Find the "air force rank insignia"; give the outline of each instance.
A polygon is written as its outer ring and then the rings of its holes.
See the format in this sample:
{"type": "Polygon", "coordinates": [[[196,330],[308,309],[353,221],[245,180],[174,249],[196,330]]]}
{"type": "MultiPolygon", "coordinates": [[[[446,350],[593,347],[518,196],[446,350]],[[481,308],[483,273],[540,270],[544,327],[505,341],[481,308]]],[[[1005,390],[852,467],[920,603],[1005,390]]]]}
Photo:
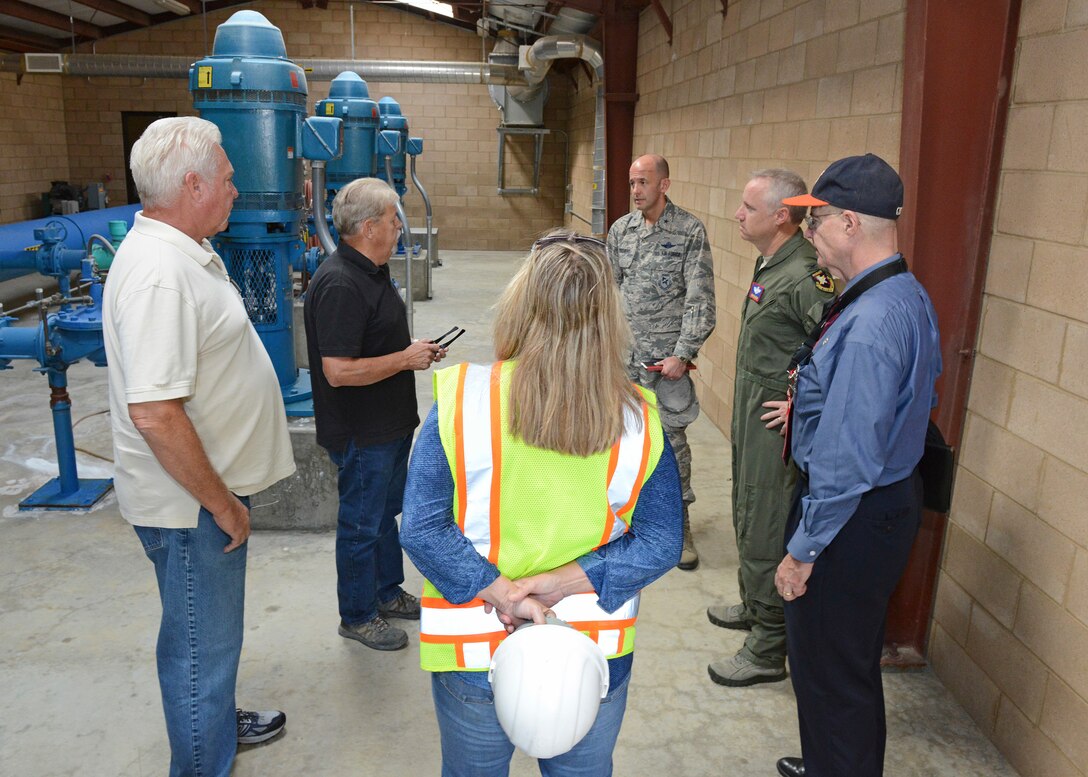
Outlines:
{"type": "Polygon", "coordinates": [[[833,293],[835,290],[834,282],[831,276],[824,270],[818,270],[811,274],[816,287],[819,291],[826,293],[833,293]]]}
{"type": "Polygon", "coordinates": [[[763,295],[765,291],[765,287],[753,281],[750,287],[747,297],[756,303],[760,303],[763,295]]]}

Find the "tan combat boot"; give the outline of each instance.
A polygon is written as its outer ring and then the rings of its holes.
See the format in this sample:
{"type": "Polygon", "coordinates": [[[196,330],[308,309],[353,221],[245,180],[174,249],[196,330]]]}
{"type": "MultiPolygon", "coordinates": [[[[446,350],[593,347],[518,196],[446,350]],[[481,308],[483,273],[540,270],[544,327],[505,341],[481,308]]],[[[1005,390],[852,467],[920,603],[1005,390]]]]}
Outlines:
{"type": "Polygon", "coordinates": [[[699,556],[694,544],[690,527],[690,523],[688,505],[684,503],[683,512],[683,547],[680,561],[677,565],[679,569],[688,571],[696,569],[699,564],[699,556]]]}

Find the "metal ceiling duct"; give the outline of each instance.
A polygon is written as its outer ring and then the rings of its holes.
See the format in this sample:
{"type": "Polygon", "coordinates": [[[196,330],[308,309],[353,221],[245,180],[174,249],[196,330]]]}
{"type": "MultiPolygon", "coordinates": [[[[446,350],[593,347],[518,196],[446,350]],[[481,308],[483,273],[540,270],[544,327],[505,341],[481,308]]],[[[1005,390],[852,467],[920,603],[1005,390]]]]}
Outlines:
{"type": "MultiPolygon", "coordinates": [[[[496,84],[526,85],[526,79],[515,66],[485,63],[434,61],[333,60],[323,59],[314,60],[296,59],[296,63],[304,68],[308,79],[318,81],[331,80],[344,71],[353,71],[365,79],[384,82],[496,84]]],[[[68,75],[82,77],[106,77],[111,76],[153,78],[186,78],[195,59],[191,57],[100,54],[67,54],[62,56],[62,73],[68,75]]],[[[16,55],[0,57],[0,71],[26,73],[22,57],[16,55]]]]}

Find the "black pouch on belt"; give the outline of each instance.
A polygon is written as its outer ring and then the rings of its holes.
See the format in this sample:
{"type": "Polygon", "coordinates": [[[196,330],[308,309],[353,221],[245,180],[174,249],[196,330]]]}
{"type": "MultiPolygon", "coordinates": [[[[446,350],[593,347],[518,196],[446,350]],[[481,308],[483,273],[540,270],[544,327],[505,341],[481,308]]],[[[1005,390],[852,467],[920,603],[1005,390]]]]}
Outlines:
{"type": "Polygon", "coordinates": [[[954,449],[947,444],[940,430],[931,419],[927,428],[923,455],[918,465],[919,473],[923,482],[923,505],[925,509],[939,513],[947,513],[950,508],[954,471],[954,449]]]}

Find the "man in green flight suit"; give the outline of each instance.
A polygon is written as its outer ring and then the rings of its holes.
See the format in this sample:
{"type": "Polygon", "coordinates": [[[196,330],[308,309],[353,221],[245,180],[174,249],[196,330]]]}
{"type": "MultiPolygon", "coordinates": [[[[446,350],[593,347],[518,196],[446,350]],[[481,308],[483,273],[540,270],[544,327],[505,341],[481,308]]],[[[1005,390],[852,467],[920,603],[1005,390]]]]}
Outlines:
{"type": "Polygon", "coordinates": [[[796,475],[794,464],[785,465],[782,458],[788,364],[791,357],[821,317],[823,305],[835,296],[832,278],[816,265],[816,251],[798,228],[805,214],[804,208],[783,206],[782,199],[807,193],[807,186],[798,174],[781,168],[755,171],[746,186],[736,215],[741,237],[761,251],[743,307],[737,350],[734,402],[731,431],[733,479],[733,515],[739,558],[740,604],[710,606],[707,611],[709,620],[720,627],[751,631],[738,654],[709,664],[710,679],[721,685],[740,687],[785,679],[786,636],[783,603],[774,584],[775,571],[783,553],[784,531],[796,475]]]}

